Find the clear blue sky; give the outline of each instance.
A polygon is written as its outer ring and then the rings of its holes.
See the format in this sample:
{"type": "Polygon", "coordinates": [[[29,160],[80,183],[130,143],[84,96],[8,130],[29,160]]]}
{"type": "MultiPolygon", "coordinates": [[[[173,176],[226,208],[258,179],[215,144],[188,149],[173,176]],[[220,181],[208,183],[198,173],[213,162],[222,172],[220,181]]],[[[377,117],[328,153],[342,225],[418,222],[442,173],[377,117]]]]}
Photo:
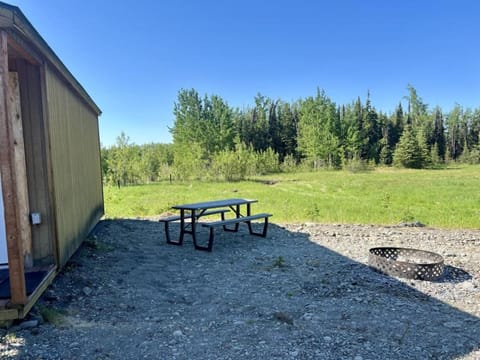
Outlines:
{"type": "Polygon", "coordinates": [[[173,125],[173,106],[180,89],[194,88],[202,95],[220,95],[230,106],[242,108],[253,104],[253,98],[259,92],[271,98],[292,101],[315,94],[317,87],[325,90],[328,96],[338,104],[350,103],[359,96],[364,100],[369,89],[373,106],[390,114],[407,93],[406,86],[412,83],[420,96],[431,108],[438,105],[448,112],[457,103],[465,107],[480,108],[480,0],[335,0],[329,1],[309,0],[273,1],[251,0],[184,0],[134,0],[10,0],[11,5],[17,5],[104,112],[99,120],[102,145],[110,146],[123,130],[137,144],[152,142],[171,142],[168,127],[173,125]]]}

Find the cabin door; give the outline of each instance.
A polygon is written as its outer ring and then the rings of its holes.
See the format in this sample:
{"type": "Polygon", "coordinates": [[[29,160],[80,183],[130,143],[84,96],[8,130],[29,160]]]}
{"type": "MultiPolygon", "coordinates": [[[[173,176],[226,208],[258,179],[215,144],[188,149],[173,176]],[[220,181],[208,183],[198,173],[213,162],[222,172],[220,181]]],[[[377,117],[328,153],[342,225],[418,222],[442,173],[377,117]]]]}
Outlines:
{"type": "Polygon", "coordinates": [[[8,263],[7,242],[6,237],[5,220],[4,215],[3,194],[2,190],[1,175],[0,178],[0,268],[7,267],[8,263]]]}

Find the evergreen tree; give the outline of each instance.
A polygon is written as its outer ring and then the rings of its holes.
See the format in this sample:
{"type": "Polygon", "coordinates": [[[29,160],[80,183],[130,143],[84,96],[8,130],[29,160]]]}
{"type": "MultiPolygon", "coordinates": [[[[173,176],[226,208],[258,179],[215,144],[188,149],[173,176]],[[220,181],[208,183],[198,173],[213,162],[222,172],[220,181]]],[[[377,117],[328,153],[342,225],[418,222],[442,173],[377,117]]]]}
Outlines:
{"type": "Polygon", "coordinates": [[[362,122],[360,135],[362,140],[360,151],[360,155],[362,159],[367,160],[374,160],[377,164],[379,160],[380,150],[380,146],[379,142],[381,138],[381,131],[377,113],[371,105],[370,95],[368,92],[367,100],[363,112],[362,122]]]}
{"type": "Polygon", "coordinates": [[[399,140],[403,132],[405,119],[404,120],[404,115],[402,106],[401,102],[397,107],[391,120],[392,126],[392,128],[390,133],[391,143],[392,147],[395,147],[399,140]]]}
{"type": "Polygon", "coordinates": [[[392,152],[390,147],[389,146],[387,136],[386,136],[381,139],[380,144],[381,149],[380,154],[380,163],[384,165],[391,165],[392,163],[392,152]]]}
{"type": "Polygon", "coordinates": [[[455,160],[461,155],[462,144],[461,127],[461,120],[463,109],[457,104],[454,108],[448,115],[446,120],[447,132],[447,139],[446,139],[448,155],[450,159],[455,160]]]}
{"type": "Polygon", "coordinates": [[[268,134],[267,143],[270,149],[273,149],[277,154],[284,150],[282,148],[281,133],[281,125],[279,121],[278,111],[277,109],[279,104],[279,100],[275,101],[271,101],[269,105],[268,114],[268,134]]]}
{"type": "Polygon", "coordinates": [[[469,129],[469,133],[468,135],[470,145],[471,143],[472,148],[476,147],[480,145],[480,108],[476,108],[478,109],[475,109],[472,115],[471,123],[469,129]]]}
{"type": "Polygon", "coordinates": [[[436,153],[431,153],[435,155],[435,159],[439,158],[442,163],[445,159],[445,152],[446,148],[445,137],[445,131],[443,121],[443,116],[441,111],[439,107],[436,107],[434,115],[434,128],[433,135],[434,139],[433,143],[436,153]]]}
{"type": "Polygon", "coordinates": [[[404,129],[404,131],[395,150],[393,158],[393,162],[395,166],[410,168],[422,168],[426,165],[425,152],[426,147],[424,144],[420,145],[417,137],[411,125],[407,125],[404,129]]]}
{"type": "Polygon", "coordinates": [[[415,128],[424,125],[424,122],[428,116],[428,105],[424,103],[422,99],[418,95],[416,89],[412,85],[408,84],[407,89],[409,94],[407,98],[409,105],[409,112],[408,110],[409,121],[413,126],[415,128]]]}
{"type": "Polygon", "coordinates": [[[422,162],[421,166],[422,168],[427,166],[431,164],[430,152],[427,143],[426,139],[425,134],[422,128],[419,128],[416,134],[418,146],[419,151],[422,162]]]}
{"type": "Polygon", "coordinates": [[[255,106],[252,110],[248,112],[248,115],[245,120],[251,122],[245,128],[247,131],[245,135],[244,141],[248,146],[252,146],[255,151],[261,151],[265,150],[269,147],[271,140],[269,137],[269,129],[268,112],[272,101],[259,93],[255,98],[255,106]]]}
{"type": "Polygon", "coordinates": [[[298,115],[298,112],[295,105],[290,105],[289,103],[283,102],[278,108],[279,135],[280,147],[275,150],[279,155],[282,162],[287,156],[292,155],[295,159],[297,156],[296,152],[297,144],[298,115]]]}
{"type": "Polygon", "coordinates": [[[357,103],[352,103],[351,105],[343,106],[340,111],[340,118],[342,126],[342,134],[341,139],[344,152],[343,156],[347,161],[352,160],[359,157],[361,145],[360,132],[361,125],[359,121],[361,118],[361,105],[358,98],[357,103]]]}
{"type": "Polygon", "coordinates": [[[382,127],[382,138],[379,143],[380,149],[380,153],[379,160],[381,164],[386,165],[391,165],[392,163],[393,149],[395,145],[392,139],[392,134],[394,131],[394,127],[390,120],[389,120],[385,114],[380,113],[379,117],[380,121],[379,121],[382,127]]]}

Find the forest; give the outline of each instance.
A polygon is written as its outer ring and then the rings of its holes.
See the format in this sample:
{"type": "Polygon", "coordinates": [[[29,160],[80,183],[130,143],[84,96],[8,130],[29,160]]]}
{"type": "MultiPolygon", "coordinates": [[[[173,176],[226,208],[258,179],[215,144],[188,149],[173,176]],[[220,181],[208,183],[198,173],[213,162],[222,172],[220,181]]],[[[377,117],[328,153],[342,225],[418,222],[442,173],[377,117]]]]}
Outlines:
{"type": "Polygon", "coordinates": [[[253,105],[243,109],[230,107],[226,101],[217,95],[201,95],[194,89],[183,89],[179,91],[173,110],[174,122],[170,130],[173,142],[169,144],[154,143],[139,145],[130,142],[129,137],[123,132],[118,136],[114,145],[107,148],[102,146],[102,170],[105,183],[120,186],[153,182],[170,179],[181,180],[195,179],[237,181],[253,176],[282,172],[311,171],[322,169],[345,169],[353,171],[367,170],[377,166],[392,166],[417,169],[443,167],[452,162],[480,164],[480,108],[472,109],[456,104],[452,110],[445,112],[438,106],[431,108],[424,102],[413,86],[408,85],[406,95],[390,115],[377,110],[371,102],[369,92],[364,102],[359,97],[350,104],[337,104],[330,99],[324,90],[318,89],[315,95],[292,102],[271,99],[260,94],[255,95],[253,105]]]}

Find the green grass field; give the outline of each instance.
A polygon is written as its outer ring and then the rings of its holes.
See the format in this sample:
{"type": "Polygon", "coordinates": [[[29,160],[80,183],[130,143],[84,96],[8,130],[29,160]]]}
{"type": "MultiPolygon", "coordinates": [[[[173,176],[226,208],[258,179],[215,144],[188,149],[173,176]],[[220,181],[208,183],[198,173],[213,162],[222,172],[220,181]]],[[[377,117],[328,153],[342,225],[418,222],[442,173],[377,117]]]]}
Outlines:
{"type": "Polygon", "coordinates": [[[405,222],[418,221],[428,226],[440,228],[480,228],[480,166],[466,166],[435,170],[414,170],[386,169],[380,168],[370,172],[354,173],[346,171],[327,171],[272,175],[235,183],[219,182],[167,182],[138,186],[104,188],[106,214],[107,218],[118,218],[157,215],[171,210],[171,206],[177,204],[234,197],[251,198],[259,199],[258,203],[253,205],[253,210],[273,213],[272,222],[303,222],[377,224],[390,225],[405,222]]]}

